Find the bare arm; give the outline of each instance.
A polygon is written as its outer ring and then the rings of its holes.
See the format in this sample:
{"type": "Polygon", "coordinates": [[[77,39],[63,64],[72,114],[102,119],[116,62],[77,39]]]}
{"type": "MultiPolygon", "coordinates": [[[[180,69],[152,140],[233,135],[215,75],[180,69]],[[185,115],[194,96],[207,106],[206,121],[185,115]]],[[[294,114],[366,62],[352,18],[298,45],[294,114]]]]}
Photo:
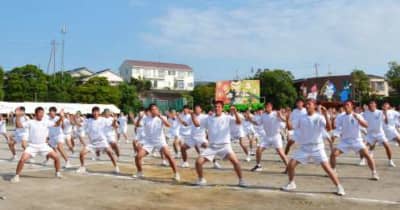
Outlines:
{"type": "Polygon", "coordinates": [[[357,114],[353,113],[353,116],[358,122],[362,127],[367,128],[368,126],[368,125],[367,121],[360,118],[359,118],[357,114]]]}
{"type": "Polygon", "coordinates": [[[200,123],[195,114],[193,113],[191,113],[191,118],[193,123],[195,127],[200,127],[200,123]]]}
{"type": "Polygon", "coordinates": [[[177,118],[181,124],[185,125],[183,126],[189,126],[187,125],[189,124],[182,120],[182,119],[179,114],[177,114],[177,118]]]}
{"type": "Polygon", "coordinates": [[[168,120],[160,115],[158,117],[160,118],[163,124],[167,127],[171,127],[171,125],[168,120]]]}

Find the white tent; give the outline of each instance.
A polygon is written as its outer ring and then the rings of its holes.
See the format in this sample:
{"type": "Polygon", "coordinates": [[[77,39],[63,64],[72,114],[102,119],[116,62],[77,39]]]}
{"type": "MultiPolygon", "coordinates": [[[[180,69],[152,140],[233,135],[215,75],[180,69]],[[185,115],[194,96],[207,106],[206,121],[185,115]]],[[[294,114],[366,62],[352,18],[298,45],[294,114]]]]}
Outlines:
{"type": "Polygon", "coordinates": [[[120,109],[115,106],[116,105],[108,104],[88,104],[72,103],[68,103],[46,102],[6,102],[2,101],[1,103],[0,101],[0,114],[6,114],[12,112],[14,112],[16,108],[20,106],[24,106],[26,110],[26,114],[27,113],[33,114],[35,109],[35,108],[40,106],[42,107],[47,111],[50,107],[54,106],[59,110],[63,108],[66,113],[75,113],[79,111],[84,114],[91,113],[91,111],[92,107],[97,106],[101,109],[101,111],[107,108],[111,110],[111,112],[116,113],[120,113],[120,109]]]}

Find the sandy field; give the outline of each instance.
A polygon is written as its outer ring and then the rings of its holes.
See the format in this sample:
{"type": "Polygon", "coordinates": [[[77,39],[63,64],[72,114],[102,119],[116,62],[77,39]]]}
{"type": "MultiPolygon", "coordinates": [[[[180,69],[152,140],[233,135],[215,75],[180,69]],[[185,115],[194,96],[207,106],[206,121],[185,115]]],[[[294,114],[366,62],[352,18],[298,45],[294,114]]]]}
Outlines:
{"type": "MultiPolygon", "coordinates": [[[[131,149],[131,145],[121,141],[122,156],[119,162],[121,174],[116,176],[112,172],[113,168],[107,156],[102,154],[100,161],[91,160],[92,155],[88,156],[87,164],[88,174],[79,176],[75,171],[80,164],[76,153],[70,157],[74,168],[63,170],[64,179],[55,179],[53,165],[44,166],[40,165],[44,157],[36,157],[34,163],[26,165],[22,174],[20,183],[13,184],[9,181],[14,174],[17,162],[9,162],[10,154],[3,138],[0,138],[0,209],[135,209],[302,209],[306,210],[319,209],[400,209],[400,148],[392,144],[394,152],[394,160],[399,166],[395,168],[388,168],[386,156],[382,147],[378,147],[375,156],[381,180],[377,182],[369,180],[370,172],[366,166],[358,166],[358,159],[356,154],[349,154],[339,158],[337,168],[342,184],[346,190],[347,196],[339,197],[334,194],[335,188],[319,166],[313,165],[300,165],[297,170],[297,190],[289,193],[280,191],[280,187],[287,183],[287,176],[281,172],[285,169],[283,164],[273,150],[265,150],[263,157],[263,172],[249,172],[255,163],[254,159],[249,163],[245,162],[243,154],[238,144],[234,144],[234,149],[241,159],[244,177],[248,187],[236,187],[237,179],[229,162],[220,160],[223,169],[213,169],[211,164],[205,164],[205,176],[209,185],[202,187],[195,186],[196,174],[193,168],[196,154],[192,149],[190,153],[190,161],[191,167],[187,169],[179,169],[182,180],[179,184],[172,181],[172,170],[168,167],[162,167],[159,157],[148,156],[144,161],[144,169],[145,179],[136,179],[131,176],[135,171],[131,149]]],[[[18,154],[22,153],[19,146],[18,154]]]]}

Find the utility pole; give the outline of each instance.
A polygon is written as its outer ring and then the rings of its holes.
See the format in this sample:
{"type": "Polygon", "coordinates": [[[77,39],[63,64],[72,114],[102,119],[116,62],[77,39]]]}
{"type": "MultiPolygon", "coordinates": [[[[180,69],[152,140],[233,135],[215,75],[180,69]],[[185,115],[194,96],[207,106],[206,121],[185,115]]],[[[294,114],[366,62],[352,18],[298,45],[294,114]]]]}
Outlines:
{"type": "Polygon", "coordinates": [[[61,29],[62,40],[61,51],[61,74],[63,77],[63,73],[65,69],[64,62],[64,54],[65,40],[65,36],[67,32],[67,28],[65,24],[64,24],[61,29]]]}

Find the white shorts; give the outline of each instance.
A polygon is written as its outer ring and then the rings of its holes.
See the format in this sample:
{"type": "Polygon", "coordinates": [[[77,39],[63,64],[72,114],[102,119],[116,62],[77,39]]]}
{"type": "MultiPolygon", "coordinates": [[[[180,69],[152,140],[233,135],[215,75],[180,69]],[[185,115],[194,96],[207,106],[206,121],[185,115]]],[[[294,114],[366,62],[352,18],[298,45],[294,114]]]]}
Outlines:
{"type": "Polygon", "coordinates": [[[386,127],[388,128],[384,128],[384,132],[386,137],[389,141],[393,141],[395,139],[400,137],[400,135],[396,128],[394,127],[386,127]]]}
{"type": "Polygon", "coordinates": [[[232,148],[231,144],[221,144],[219,145],[209,145],[209,147],[204,150],[201,154],[201,156],[210,161],[213,161],[215,157],[215,156],[225,159],[228,154],[234,153],[232,148]]]}
{"type": "Polygon", "coordinates": [[[366,148],[366,146],[362,139],[342,139],[338,145],[337,144],[337,149],[338,149],[343,153],[345,154],[351,152],[351,151],[358,152],[361,150],[366,148]]]}
{"type": "Polygon", "coordinates": [[[379,132],[381,133],[368,133],[365,138],[368,144],[373,145],[377,143],[382,144],[380,143],[387,142],[388,140],[383,132],[379,132]]]}
{"type": "Polygon", "coordinates": [[[108,143],[115,143],[116,142],[116,138],[115,135],[107,135],[106,138],[108,143]]]}
{"type": "Polygon", "coordinates": [[[58,144],[61,143],[65,143],[65,140],[63,135],[57,135],[59,136],[49,137],[49,145],[54,148],[57,147],[58,144]]]}
{"type": "Polygon", "coordinates": [[[296,160],[302,164],[313,163],[318,164],[326,162],[328,162],[328,158],[325,151],[324,146],[323,144],[319,144],[315,145],[300,145],[300,148],[296,150],[292,157],[295,161],[296,160]]]}
{"type": "Polygon", "coordinates": [[[35,157],[38,154],[42,156],[46,156],[51,152],[54,150],[46,143],[42,143],[44,144],[29,144],[27,148],[26,148],[24,152],[29,154],[31,157],[35,157]]]}
{"type": "Polygon", "coordinates": [[[107,140],[98,140],[96,141],[92,141],[86,146],[86,150],[88,150],[90,152],[94,152],[104,150],[108,148],[109,148],[109,142],[108,144],[107,140]]]}
{"type": "Polygon", "coordinates": [[[163,141],[159,143],[153,143],[143,142],[142,147],[148,154],[151,154],[153,150],[155,150],[160,151],[162,148],[167,146],[167,143],[164,141],[163,141]]]}
{"type": "Polygon", "coordinates": [[[191,137],[188,141],[185,141],[185,144],[191,148],[196,146],[200,146],[205,143],[207,143],[207,140],[204,138],[195,138],[191,137]]]}
{"type": "Polygon", "coordinates": [[[72,133],[64,133],[64,138],[65,140],[72,139],[72,133]]]}
{"type": "Polygon", "coordinates": [[[294,142],[294,132],[295,134],[294,130],[289,130],[288,133],[288,138],[289,140],[293,140],[294,142]]]}
{"type": "Polygon", "coordinates": [[[233,132],[231,132],[231,140],[233,141],[240,140],[240,139],[245,137],[246,136],[244,130],[242,129],[238,129],[233,132]]]}
{"type": "Polygon", "coordinates": [[[118,128],[118,133],[121,134],[126,134],[127,132],[127,126],[122,126],[118,128]]]}
{"type": "Polygon", "coordinates": [[[322,134],[323,139],[326,140],[327,139],[331,139],[332,135],[331,133],[325,130],[324,130],[322,134]]]}
{"type": "Polygon", "coordinates": [[[180,135],[180,140],[181,138],[182,143],[190,142],[191,140],[191,136],[184,135],[180,135]]]}
{"type": "Polygon", "coordinates": [[[268,137],[264,136],[258,146],[265,149],[270,148],[279,149],[283,147],[282,138],[283,137],[279,134],[273,137],[268,137]]]}
{"type": "Polygon", "coordinates": [[[28,141],[28,139],[29,135],[27,134],[22,134],[24,135],[19,134],[19,135],[14,136],[14,139],[17,143],[21,143],[23,141],[28,141]]]}
{"type": "Polygon", "coordinates": [[[73,134],[74,138],[83,138],[85,136],[85,132],[83,130],[81,131],[75,131],[73,134]]]}

